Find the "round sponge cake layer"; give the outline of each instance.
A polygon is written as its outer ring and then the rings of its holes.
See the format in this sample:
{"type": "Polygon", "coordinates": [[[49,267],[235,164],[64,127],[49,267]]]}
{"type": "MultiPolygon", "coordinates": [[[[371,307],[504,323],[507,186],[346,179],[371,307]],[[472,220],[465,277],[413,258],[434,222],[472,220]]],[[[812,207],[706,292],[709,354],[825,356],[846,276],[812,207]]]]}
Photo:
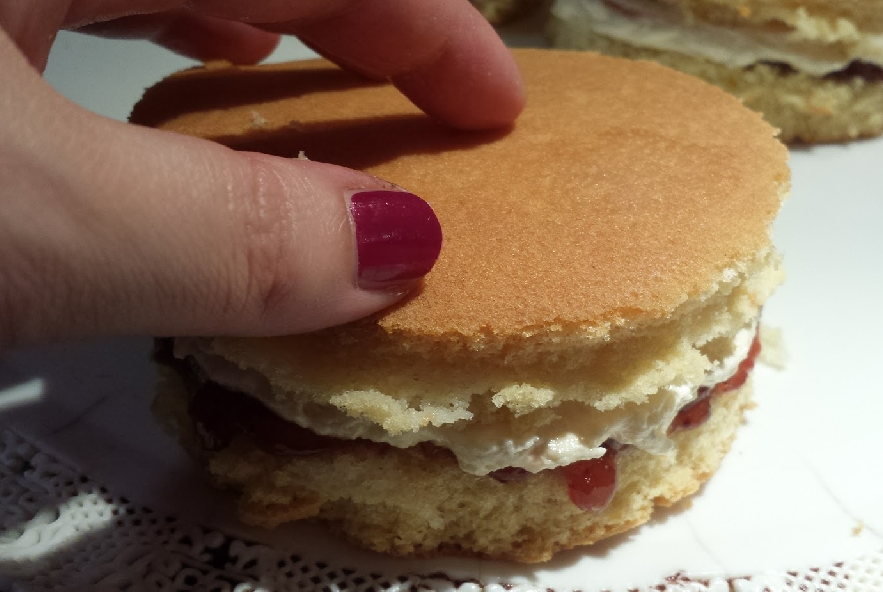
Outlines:
{"type": "MultiPolygon", "coordinates": [[[[771,127],[729,95],[705,83],[657,65],[603,57],[592,53],[520,50],[515,53],[525,77],[529,104],[512,129],[492,132],[465,132],[448,129],[422,114],[389,85],[367,82],[322,60],[253,68],[214,67],[178,73],[148,91],[133,113],[132,121],[217,140],[233,147],[295,157],[302,152],[314,159],[364,169],[417,193],[432,204],[446,234],[441,256],[418,294],[400,306],[370,319],[316,333],[267,339],[216,338],[190,341],[187,353],[257,372],[270,387],[253,393],[281,415],[325,433],[322,424],[301,421],[304,400],[328,425],[354,419],[370,438],[380,430],[397,438],[435,427],[458,433],[467,422],[473,431],[501,430],[500,440],[529,437],[544,426],[560,426],[570,413],[564,401],[587,405],[600,426],[608,421],[596,412],[620,417],[670,384],[701,384],[714,360],[706,345],[729,340],[755,318],[782,274],[768,234],[788,184],[787,154],[771,127]]],[[[639,408],[645,416],[671,415],[673,402],[670,396],[655,408],[639,408]]]]}
{"type": "MultiPolygon", "coordinates": [[[[687,300],[713,290],[727,271],[743,267],[769,245],[769,227],[777,212],[788,177],[785,149],[774,138],[774,129],[722,91],[654,64],[626,62],[585,53],[523,50],[516,54],[527,83],[529,105],[511,130],[481,133],[452,131],[421,114],[389,85],[370,84],[321,60],[270,67],[195,70],[170,78],[149,91],[133,113],[132,121],[219,140],[236,148],[309,158],[365,170],[417,193],[432,205],[445,231],[442,253],[419,295],[370,323],[399,338],[432,336],[454,344],[571,328],[603,339],[612,326],[658,322],[687,300]]],[[[360,328],[353,326],[333,331],[338,336],[360,328]]]]}

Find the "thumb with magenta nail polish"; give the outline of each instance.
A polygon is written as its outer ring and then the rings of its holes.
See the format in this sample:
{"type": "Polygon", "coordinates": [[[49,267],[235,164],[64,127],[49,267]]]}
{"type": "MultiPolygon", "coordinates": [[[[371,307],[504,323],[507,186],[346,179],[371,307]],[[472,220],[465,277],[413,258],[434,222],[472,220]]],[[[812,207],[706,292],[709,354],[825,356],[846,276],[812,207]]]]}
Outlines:
{"type": "MultiPolygon", "coordinates": [[[[194,307],[198,325],[181,329],[180,320],[175,327],[177,334],[279,335],[315,330],[362,318],[396,303],[417,288],[436,262],[442,247],[442,228],[430,205],[418,196],[362,172],[313,161],[284,159],[260,154],[247,154],[241,192],[229,200],[236,207],[221,214],[239,227],[203,237],[217,244],[181,245],[176,252],[213,253],[212,264],[230,267],[231,261],[244,264],[230,271],[235,275],[214,286],[212,292],[224,295],[225,308],[220,316],[215,308],[194,307]],[[232,286],[241,288],[232,299],[221,288],[232,286]],[[255,185],[264,189],[255,196],[255,185]]],[[[193,242],[193,235],[183,235],[182,241],[193,242]]],[[[216,208],[203,214],[214,217],[216,208]]],[[[240,161],[242,154],[232,153],[233,158],[240,161]]]]}
{"type": "MultiPolygon", "coordinates": [[[[107,121],[95,128],[101,150],[111,154],[128,146],[152,142],[161,148],[143,153],[139,167],[113,185],[100,183],[87,169],[96,161],[85,156],[77,190],[65,196],[67,201],[102,202],[109,207],[91,207],[92,217],[57,215],[56,232],[47,233],[26,224],[1,234],[0,251],[37,253],[54,261],[51,276],[36,257],[9,258],[0,281],[0,347],[78,336],[112,334],[273,336],[309,331],[353,321],[395,304],[417,287],[438,258],[442,243],[441,227],[431,207],[420,198],[365,173],[328,164],[233,151],[219,145],[107,121]]],[[[16,202],[25,220],[36,219],[60,200],[28,193],[26,186],[16,202]]]]}
{"type": "Polygon", "coordinates": [[[231,150],[213,142],[110,120],[82,108],[55,92],[40,75],[58,29],[84,26],[98,35],[145,36],[196,59],[252,63],[266,55],[278,41],[278,33],[295,34],[325,58],[371,79],[389,81],[427,115],[451,127],[468,130],[494,129],[511,124],[525,104],[524,85],[510,52],[479,12],[465,0],[427,4],[418,0],[395,2],[338,2],[331,19],[325,2],[253,2],[245,12],[238,2],[188,1],[186,10],[158,0],[65,3],[11,2],[11,12],[0,9],[0,102],[11,115],[0,122],[0,347],[109,335],[204,335],[273,336],[316,330],[366,317],[396,303],[416,288],[439,256],[443,234],[430,205],[416,196],[362,172],[328,164],[231,150]],[[377,23],[382,23],[384,38],[377,40],[377,23]]]}
{"type": "Polygon", "coordinates": [[[419,197],[404,191],[372,190],[356,192],[350,196],[349,207],[354,226],[358,266],[358,284],[361,289],[399,291],[406,290],[420,280],[433,266],[439,254],[442,241],[441,227],[431,207],[419,197]]]}

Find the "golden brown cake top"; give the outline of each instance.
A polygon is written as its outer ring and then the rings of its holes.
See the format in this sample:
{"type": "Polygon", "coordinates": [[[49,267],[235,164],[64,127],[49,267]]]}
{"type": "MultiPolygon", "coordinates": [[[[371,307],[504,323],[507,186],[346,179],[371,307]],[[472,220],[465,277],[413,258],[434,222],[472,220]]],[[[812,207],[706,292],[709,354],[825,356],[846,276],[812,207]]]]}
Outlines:
{"type": "Polygon", "coordinates": [[[650,63],[626,61],[582,52],[515,50],[527,84],[528,105],[512,129],[492,132],[464,132],[446,128],[421,113],[389,85],[367,82],[320,60],[262,67],[216,67],[181,72],[150,89],[131,115],[135,122],[217,140],[232,147],[294,157],[302,151],[308,158],[365,170],[420,195],[432,205],[443,227],[444,242],[440,258],[416,297],[370,321],[387,333],[471,340],[489,335],[510,336],[553,328],[601,330],[623,323],[637,326],[662,320],[687,300],[714,289],[729,270],[738,269],[769,245],[769,231],[788,183],[785,148],[774,138],[774,130],[736,99],[703,82],[650,63]]]}

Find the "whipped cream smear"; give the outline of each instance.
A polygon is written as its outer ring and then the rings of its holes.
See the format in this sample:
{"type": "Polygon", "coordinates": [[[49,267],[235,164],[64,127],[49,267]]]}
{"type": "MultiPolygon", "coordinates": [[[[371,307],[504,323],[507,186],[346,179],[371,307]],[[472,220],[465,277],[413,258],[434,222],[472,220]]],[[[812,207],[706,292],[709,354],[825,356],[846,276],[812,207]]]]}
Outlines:
{"type": "Polygon", "coordinates": [[[175,354],[180,357],[193,356],[208,378],[224,387],[255,396],[285,419],[320,434],[346,439],[363,438],[401,448],[411,447],[421,442],[431,442],[452,451],[464,471],[481,476],[506,467],[518,467],[534,472],[600,457],[606,452],[602,445],[608,439],[635,446],[652,453],[662,454],[674,449],[668,434],[668,428],[678,411],[696,398],[699,388],[713,386],[728,379],[736,373],[739,365],[747,356],[756,332],[757,322],[740,330],[735,336],[732,354],[713,364],[700,384],[683,383],[671,385],[660,389],[641,404],[630,404],[604,412],[576,402],[563,402],[558,409],[560,419],[526,435],[507,434],[506,426],[465,421],[441,426],[426,426],[414,432],[392,435],[368,420],[351,417],[331,406],[289,397],[282,408],[275,400],[266,377],[254,371],[241,369],[223,358],[203,352],[186,340],[177,340],[175,354]]]}
{"type": "Polygon", "coordinates": [[[782,27],[753,25],[730,27],[694,20],[687,20],[687,16],[676,7],[656,0],[556,0],[551,11],[556,19],[579,31],[588,31],[636,46],[703,58],[733,68],[740,68],[761,62],[785,63],[810,75],[820,76],[841,70],[855,59],[883,66],[883,35],[859,34],[853,25],[843,22],[841,29],[850,29],[822,40],[814,38],[797,28],[783,32],[782,27]]]}

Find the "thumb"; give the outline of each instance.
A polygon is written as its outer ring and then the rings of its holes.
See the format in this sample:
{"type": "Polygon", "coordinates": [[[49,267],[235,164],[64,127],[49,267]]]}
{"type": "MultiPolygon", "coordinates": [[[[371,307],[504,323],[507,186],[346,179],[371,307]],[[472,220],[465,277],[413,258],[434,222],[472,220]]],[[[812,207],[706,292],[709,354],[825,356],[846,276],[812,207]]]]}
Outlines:
{"type": "Polygon", "coordinates": [[[0,104],[12,105],[21,115],[0,122],[0,177],[10,180],[0,188],[0,344],[36,342],[70,336],[123,333],[167,335],[204,334],[272,335],[313,330],[362,317],[397,302],[432,267],[441,246],[441,231],[433,212],[421,199],[368,175],[332,165],[237,152],[206,141],[103,119],[64,101],[26,66],[11,69],[17,83],[0,88],[0,104]]]}

